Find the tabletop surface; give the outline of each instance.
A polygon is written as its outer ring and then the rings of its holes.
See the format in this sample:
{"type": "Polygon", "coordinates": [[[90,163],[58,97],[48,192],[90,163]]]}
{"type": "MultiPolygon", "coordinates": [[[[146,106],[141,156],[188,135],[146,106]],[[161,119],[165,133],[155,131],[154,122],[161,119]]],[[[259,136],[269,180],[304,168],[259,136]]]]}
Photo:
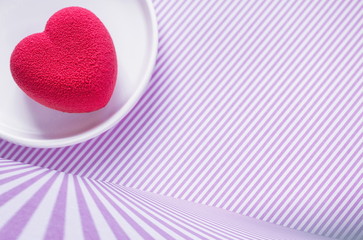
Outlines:
{"type": "Polygon", "coordinates": [[[124,186],[216,207],[284,226],[326,236],[344,239],[362,239],[361,179],[359,173],[361,168],[362,140],[362,34],[362,1],[221,1],[168,1],[154,0],[159,28],[159,50],[157,64],[147,91],[132,111],[115,127],[98,137],[78,145],[56,149],[34,149],[15,145],[0,139],[0,157],[124,186]]]}

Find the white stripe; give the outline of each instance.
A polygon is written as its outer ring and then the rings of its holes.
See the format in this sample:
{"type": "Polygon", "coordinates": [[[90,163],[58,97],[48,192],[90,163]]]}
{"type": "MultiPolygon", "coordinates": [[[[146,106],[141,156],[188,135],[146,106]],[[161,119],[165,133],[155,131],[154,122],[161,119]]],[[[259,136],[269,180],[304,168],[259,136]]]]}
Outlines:
{"type": "Polygon", "coordinates": [[[66,201],[65,224],[64,229],[64,239],[80,239],[78,240],[84,239],[84,236],[82,230],[81,218],[75,189],[75,185],[73,177],[69,177],[67,178],[68,182],[67,184],[66,201]]]}

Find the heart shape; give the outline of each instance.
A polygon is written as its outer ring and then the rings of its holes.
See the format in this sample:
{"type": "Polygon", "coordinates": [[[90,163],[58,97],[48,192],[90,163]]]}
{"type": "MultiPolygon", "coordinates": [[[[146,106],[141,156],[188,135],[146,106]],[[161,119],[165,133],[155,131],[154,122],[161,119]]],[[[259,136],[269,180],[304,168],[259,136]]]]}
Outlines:
{"type": "Polygon", "coordinates": [[[10,62],[11,72],[16,83],[27,95],[39,103],[53,109],[65,112],[74,113],[91,112],[102,108],[109,102],[115,87],[117,72],[117,57],[112,39],[106,28],[96,15],[86,9],[78,7],[68,7],[57,12],[48,20],[44,32],[31,35],[25,38],[17,45],[12,54],[10,62]]]}

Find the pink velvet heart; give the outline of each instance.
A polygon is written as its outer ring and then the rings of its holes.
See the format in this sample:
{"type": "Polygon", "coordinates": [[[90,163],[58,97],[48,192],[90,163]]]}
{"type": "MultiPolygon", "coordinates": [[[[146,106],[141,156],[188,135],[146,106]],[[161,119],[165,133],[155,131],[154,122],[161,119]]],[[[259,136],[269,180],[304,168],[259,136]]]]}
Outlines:
{"type": "Polygon", "coordinates": [[[116,54],[112,39],[102,22],[91,11],[78,7],[69,7],[56,12],[48,21],[44,32],[31,35],[22,40],[16,47],[12,54],[10,64],[13,77],[18,86],[30,97],[39,103],[51,108],[64,112],[77,113],[94,111],[104,107],[109,102],[115,86],[117,74],[117,63],[116,54]]]}

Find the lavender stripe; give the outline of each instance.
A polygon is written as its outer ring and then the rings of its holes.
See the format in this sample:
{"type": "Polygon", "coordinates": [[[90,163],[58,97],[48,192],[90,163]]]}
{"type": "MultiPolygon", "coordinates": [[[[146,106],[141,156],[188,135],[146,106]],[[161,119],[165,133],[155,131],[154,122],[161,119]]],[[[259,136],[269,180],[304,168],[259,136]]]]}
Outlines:
{"type": "Polygon", "coordinates": [[[64,237],[65,216],[66,208],[66,201],[68,182],[68,175],[65,175],[62,182],[58,195],[52,214],[51,218],[49,221],[47,229],[45,236],[45,239],[63,239],[64,237]]]}
{"type": "Polygon", "coordinates": [[[75,185],[74,184],[78,203],[79,211],[79,213],[81,217],[82,229],[85,239],[100,239],[99,235],[95,227],[93,219],[90,214],[88,206],[81,189],[79,183],[78,177],[73,177],[75,185]]]}

